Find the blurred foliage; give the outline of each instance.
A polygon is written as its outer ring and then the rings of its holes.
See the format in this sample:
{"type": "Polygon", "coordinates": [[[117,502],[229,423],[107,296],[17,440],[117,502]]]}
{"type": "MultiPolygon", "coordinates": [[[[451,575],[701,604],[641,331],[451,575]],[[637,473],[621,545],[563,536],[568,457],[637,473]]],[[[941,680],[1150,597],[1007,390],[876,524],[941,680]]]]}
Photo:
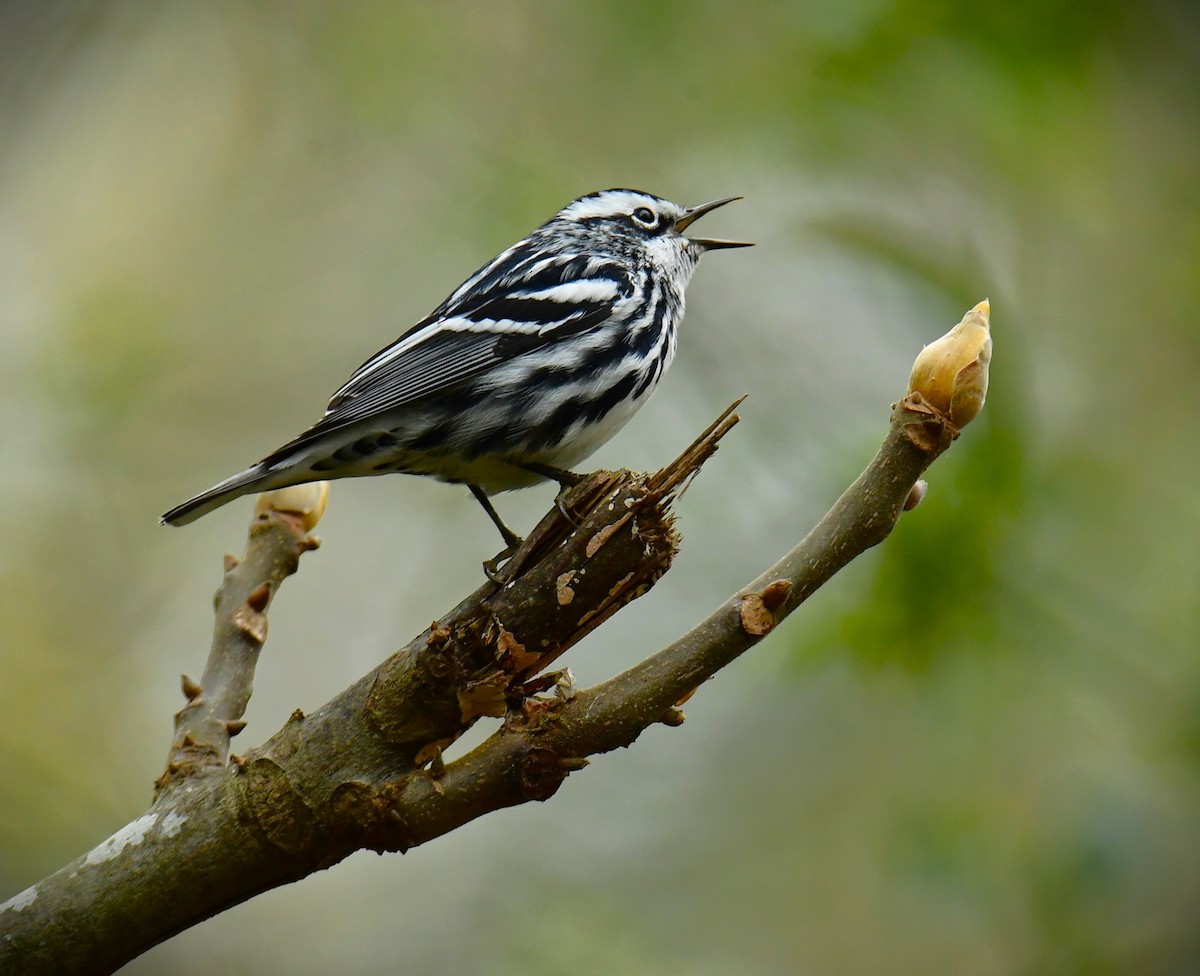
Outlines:
{"type": "Polygon", "coordinates": [[[996,390],[991,391],[989,410],[955,448],[955,466],[934,476],[937,499],[908,516],[882,549],[868,585],[847,596],[848,605],[826,621],[826,630],[811,634],[805,641],[816,652],[844,645],[869,664],[899,663],[922,669],[941,655],[962,653],[964,648],[1001,652],[1012,649],[1002,602],[984,598],[999,591],[1004,567],[1020,563],[1023,555],[1008,548],[1025,540],[1014,538],[1013,526],[1022,515],[1025,487],[1021,482],[1022,457],[1018,438],[991,421],[997,411],[996,390]]]}
{"type": "MultiPolygon", "coordinates": [[[[689,701],[683,730],[651,730],[636,749],[598,760],[547,804],[494,816],[403,858],[361,858],[230,911],[149,953],[128,972],[184,974],[268,967],[294,972],[751,973],[1192,973],[1200,956],[1200,496],[1195,487],[1200,401],[1200,18],[1181,2],[968,4],[957,0],[552,4],[54,2],[0,5],[0,412],[0,532],[0,900],[84,851],[141,811],[165,755],[180,673],[201,668],[222,551],[239,546],[248,509],[233,506],[177,533],[154,524],[168,505],[252,460],[310,423],[347,372],[436,304],[464,275],[577,193],[631,184],[687,202],[744,192],[712,228],[759,241],[756,250],[707,259],[692,286],[679,359],[662,391],[596,464],[657,464],[743,391],[745,420],[680,503],[685,546],[674,572],[571,656],[585,684],[625,665],[685,628],[807,528],[870,457],[916,353],[983,297],[992,299],[995,353],[988,407],[929,476],[930,492],[885,544],[844,571],[776,636],[689,701]]],[[[245,738],[260,741],[297,706],[313,708],[472,587],[494,540],[464,492],[407,478],[335,485],[322,551],[278,598],[245,738]]],[[[550,500],[534,491],[499,502],[513,524],[528,524],[550,500]]]]}

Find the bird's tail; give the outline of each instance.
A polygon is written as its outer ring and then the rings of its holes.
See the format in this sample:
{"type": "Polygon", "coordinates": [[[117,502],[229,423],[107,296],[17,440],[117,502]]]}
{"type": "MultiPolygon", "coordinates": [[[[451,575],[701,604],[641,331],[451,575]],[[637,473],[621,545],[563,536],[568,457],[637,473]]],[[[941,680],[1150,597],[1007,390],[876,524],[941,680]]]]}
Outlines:
{"type": "Polygon", "coordinates": [[[259,463],[219,483],[166,512],[160,519],[162,523],[177,526],[186,525],[240,496],[285,486],[280,481],[291,483],[296,479],[281,478],[281,472],[271,470],[263,464],[259,463]]]}

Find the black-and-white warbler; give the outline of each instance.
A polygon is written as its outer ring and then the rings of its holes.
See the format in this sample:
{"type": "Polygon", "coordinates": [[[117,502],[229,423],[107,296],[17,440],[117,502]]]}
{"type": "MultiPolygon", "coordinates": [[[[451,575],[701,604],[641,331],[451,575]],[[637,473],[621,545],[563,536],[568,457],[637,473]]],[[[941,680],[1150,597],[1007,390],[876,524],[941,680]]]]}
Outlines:
{"type": "Polygon", "coordinates": [[[683,237],[682,232],[699,217],[739,197],[724,198],[689,209],[638,190],[612,189],[584,195],[473,274],[427,317],[364,363],[332,397],[323,419],[264,459],[167,512],[161,521],[183,526],[238,496],[311,481],[404,471],[468,485],[512,548],[521,540],[501,522],[487,496],[552,478],[565,485],[574,479],[568,470],[610,439],[647,400],[675,355],[677,327],[684,313],[684,290],[704,251],[749,245],[742,242],[683,237]]]}

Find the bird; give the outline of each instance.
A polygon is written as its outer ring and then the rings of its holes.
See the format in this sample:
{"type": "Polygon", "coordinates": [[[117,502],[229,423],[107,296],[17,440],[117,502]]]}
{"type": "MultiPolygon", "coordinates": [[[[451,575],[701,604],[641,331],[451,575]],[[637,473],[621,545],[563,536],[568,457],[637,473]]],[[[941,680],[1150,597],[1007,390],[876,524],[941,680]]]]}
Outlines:
{"type": "Polygon", "coordinates": [[[649,398],[675,356],[685,290],[702,255],[711,250],[752,246],[749,242],[683,236],[683,232],[704,215],[742,197],[726,197],[688,208],[643,191],[615,188],[582,195],[471,275],[427,316],[367,360],[336,390],[318,422],[256,463],[164,513],[162,523],[185,525],[240,496],[314,481],[402,472],[466,485],[499,530],[507,547],[496,560],[512,554],[523,540],[501,520],[489,496],[554,479],[563,489],[581,478],[571,470],[611,438],[649,398]]]}

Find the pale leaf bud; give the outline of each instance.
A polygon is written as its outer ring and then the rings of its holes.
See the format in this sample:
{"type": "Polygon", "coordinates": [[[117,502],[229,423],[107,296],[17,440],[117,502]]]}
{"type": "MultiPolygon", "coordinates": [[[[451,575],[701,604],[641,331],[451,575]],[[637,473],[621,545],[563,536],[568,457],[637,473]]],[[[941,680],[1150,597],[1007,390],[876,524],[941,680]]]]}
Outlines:
{"type": "Polygon", "coordinates": [[[988,376],[992,347],[990,331],[990,303],[985,299],[969,311],[960,323],[939,339],[924,347],[914,363],[909,384],[909,393],[918,393],[932,406],[961,428],[973,419],[983,407],[988,385],[988,376]]]}
{"type": "Polygon", "coordinates": [[[257,496],[255,511],[256,515],[272,510],[287,513],[299,517],[305,531],[311,530],[320,520],[326,508],[329,494],[329,484],[326,480],[292,486],[262,493],[257,496]]]}

